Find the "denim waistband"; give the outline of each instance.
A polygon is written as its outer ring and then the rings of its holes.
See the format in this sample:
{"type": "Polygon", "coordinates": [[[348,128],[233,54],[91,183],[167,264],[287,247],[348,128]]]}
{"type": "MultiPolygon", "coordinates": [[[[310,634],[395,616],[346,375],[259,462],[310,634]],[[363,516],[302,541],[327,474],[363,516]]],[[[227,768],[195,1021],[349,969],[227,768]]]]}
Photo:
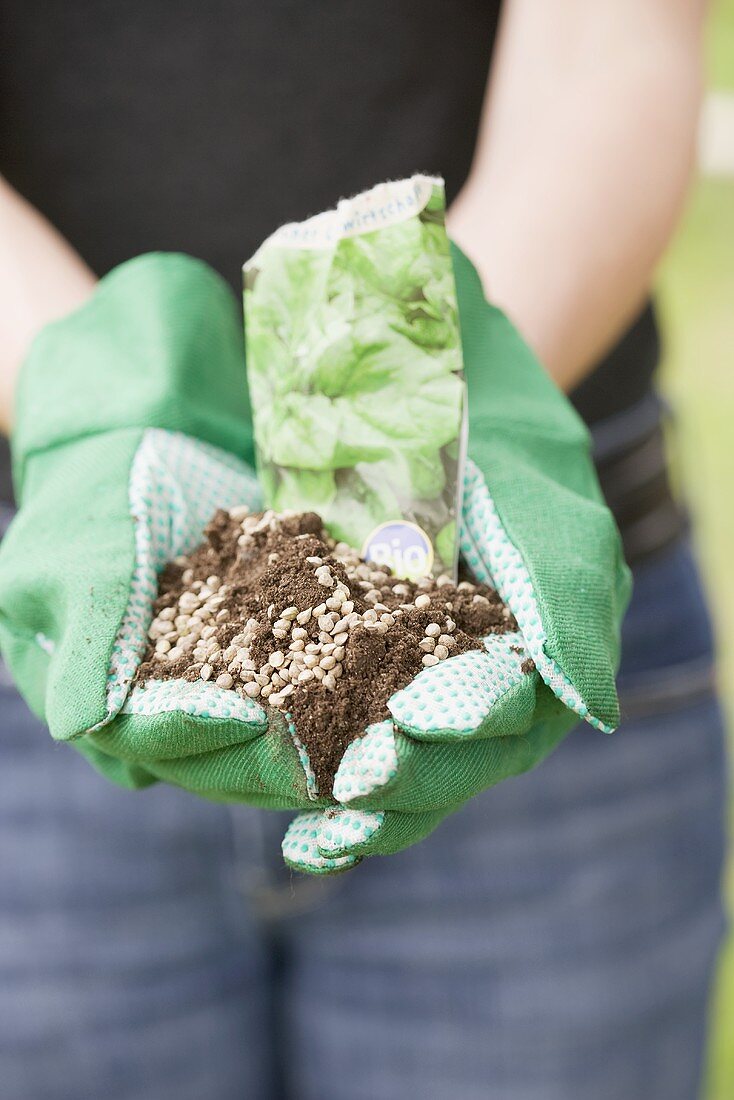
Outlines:
{"type": "Polygon", "coordinates": [[[663,426],[668,410],[657,394],[651,392],[641,401],[623,412],[592,425],[593,454],[602,491],[620,529],[626,560],[632,565],[644,561],[674,544],[688,528],[686,512],[673,495],[669,480],[663,426]]]}

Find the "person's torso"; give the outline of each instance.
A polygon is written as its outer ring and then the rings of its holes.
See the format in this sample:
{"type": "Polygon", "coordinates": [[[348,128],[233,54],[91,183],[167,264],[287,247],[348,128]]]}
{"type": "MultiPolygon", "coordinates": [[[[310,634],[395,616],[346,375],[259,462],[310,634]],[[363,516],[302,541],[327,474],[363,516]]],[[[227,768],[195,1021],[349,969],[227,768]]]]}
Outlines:
{"type": "Polygon", "coordinates": [[[477,0],[371,0],[271,0],[267,5],[246,0],[216,0],[204,5],[185,0],[148,0],[130,7],[105,0],[7,0],[0,105],[4,139],[3,172],[63,232],[99,275],[135,253],[153,249],[185,250],[207,260],[237,286],[242,263],[279,223],[308,216],[373,183],[422,170],[444,174],[450,201],[469,172],[500,4],[477,0]]]}
{"type": "MultiPolygon", "coordinates": [[[[448,202],[458,193],[470,170],[500,12],[501,0],[286,0],[213,0],[205,5],[186,0],[150,0],[130,6],[107,0],[5,0],[2,10],[4,50],[0,67],[1,170],[12,184],[56,225],[99,275],[139,252],[159,249],[189,252],[211,263],[239,291],[241,265],[267,235],[285,221],[304,218],[380,180],[425,171],[445,176],[448,202]]],[[[659,353],[656,324],[649,305],[621,342],[571,397],[584,419],[593,426],[637,405],[649,392],[659,353]]]]}

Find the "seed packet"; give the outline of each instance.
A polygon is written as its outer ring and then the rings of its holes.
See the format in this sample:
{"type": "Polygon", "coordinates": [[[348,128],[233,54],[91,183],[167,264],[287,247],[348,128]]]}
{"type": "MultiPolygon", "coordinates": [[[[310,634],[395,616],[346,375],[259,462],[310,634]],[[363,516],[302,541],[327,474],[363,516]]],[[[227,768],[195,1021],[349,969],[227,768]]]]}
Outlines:
{"type": "Polygon", "coordinates": [[[246,353],[259,472],[267,505],[277,510],[318,511],[332,537],[358,548],[366,559],[389,565],[399,576],[455,575],[465,433],[465,388],[454,277],[445,225],[444,181],[422,175],[382,184],[304,222],[284,226],[268,238],[244,268],[246,353]]]}

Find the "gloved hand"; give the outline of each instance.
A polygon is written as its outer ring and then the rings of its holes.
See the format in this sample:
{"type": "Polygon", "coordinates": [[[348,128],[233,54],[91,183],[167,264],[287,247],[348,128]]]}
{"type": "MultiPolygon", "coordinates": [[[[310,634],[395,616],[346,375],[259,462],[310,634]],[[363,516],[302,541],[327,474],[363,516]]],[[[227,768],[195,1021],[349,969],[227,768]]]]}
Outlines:
{"type": "Polygon", "coordinates": [[[103,280],[91,301],[69,317],[44,329],[34,344],[20,379],[13,450],[14,476],[21,508],[0,548],[0,642],[20,691],[57,740],[71,742],[109,778],[129,786],[144,786],[162,778],[210,798],[244,800],[272,808],[310,806],[304,770],[281,715],[210,683],[163,683],[146,692],[131,683],[145,647],[159,571],[167,561],[196,547],[215,508],[244,504],[257,507],[259,491],[252,469],[252,433],[243,357],[241,321],[230,289],[208,267],[182,255],[149,255],[127,263],[103,280]]]}
{"type": "MultiPolygon", "coordinates": [[[[21,689],[57,739],[70,740],[109,777],[136,787],[162,778],[212,798],[286,808],[327,805],[327,799],[312,801],[305,763],[277,713],[209,683],[167,682],[142,692],[131,682],[144,647],[158,568],[195,545],[215,507],[257,503],[252,472],[233,455],[252,453],[239,324],[229,291],[205,267],[183,257],[153,256],[133,261],[106,278],[90,305],[41,334],[22,376],[14,451],[21,510],[0,551],[0,640],[21,689]]],[[[486,304],[472,266],[457,252],[455,259],[471,413],[470,468],[462,535],[463,553],[479,579],[494,582],[518,619],[521,637],[492,638],[487,656],[471,653],[426,670],[390,703],[395,723],[381,723],[348,749],[334,791],[343,806],[296,819],[283,844],[288,863],[308,871],[329,872],[350,866],[366,853],[392,851],[416,841],[472,793],[540,761],[580,714],[606,729],[617,721],[613,681],[619,624],[628,586],[614,524],[599,498],[583,427],[503,317],[486,304]],[[458,685],[466,705],[453,711],[445,702],[458,685]]]]}
{"type": "Polygon", "coordinates": [[[348,747],[335,777],[334,796],[341,806],[302,814],[290,825],[283,844],[284,859],[294,868],[318,874],[347,868],[366,855],[391,853],[418,841],[473,794],[539,764],[580,718],[609,733],[619,721],[614,676],[618,661],[619,626],[631,589],[614,521],[602,501],[590,457],[586,430],[504,316],[486,303],[478,277],[466,257],[453,249],[469,406],[469,456],[461,531],[461,552],[478,580],[495,586],[517,620],[520,633],[487,637],[484,650],[450,658],[421,672],[412,684],[394,695],[388,704],[392,719],[376,724],[348,747]]]}

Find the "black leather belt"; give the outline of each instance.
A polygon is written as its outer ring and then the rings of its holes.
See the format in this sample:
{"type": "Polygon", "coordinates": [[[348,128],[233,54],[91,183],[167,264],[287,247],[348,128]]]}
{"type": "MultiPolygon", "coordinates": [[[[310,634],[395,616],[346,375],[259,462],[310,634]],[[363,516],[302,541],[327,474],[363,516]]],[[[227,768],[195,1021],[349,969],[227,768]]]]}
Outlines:
{"type": "Polygon", "coordinates": [[[663,426],[666,410],[657,395],[651,393],[643,401],[626,411],[593,425],[594,457],[602,491],[620,529],[626,560],[631,566],[664,551],[684,534],[688,526],[686,513],[673,495],[669,480],[663,426]]]}

